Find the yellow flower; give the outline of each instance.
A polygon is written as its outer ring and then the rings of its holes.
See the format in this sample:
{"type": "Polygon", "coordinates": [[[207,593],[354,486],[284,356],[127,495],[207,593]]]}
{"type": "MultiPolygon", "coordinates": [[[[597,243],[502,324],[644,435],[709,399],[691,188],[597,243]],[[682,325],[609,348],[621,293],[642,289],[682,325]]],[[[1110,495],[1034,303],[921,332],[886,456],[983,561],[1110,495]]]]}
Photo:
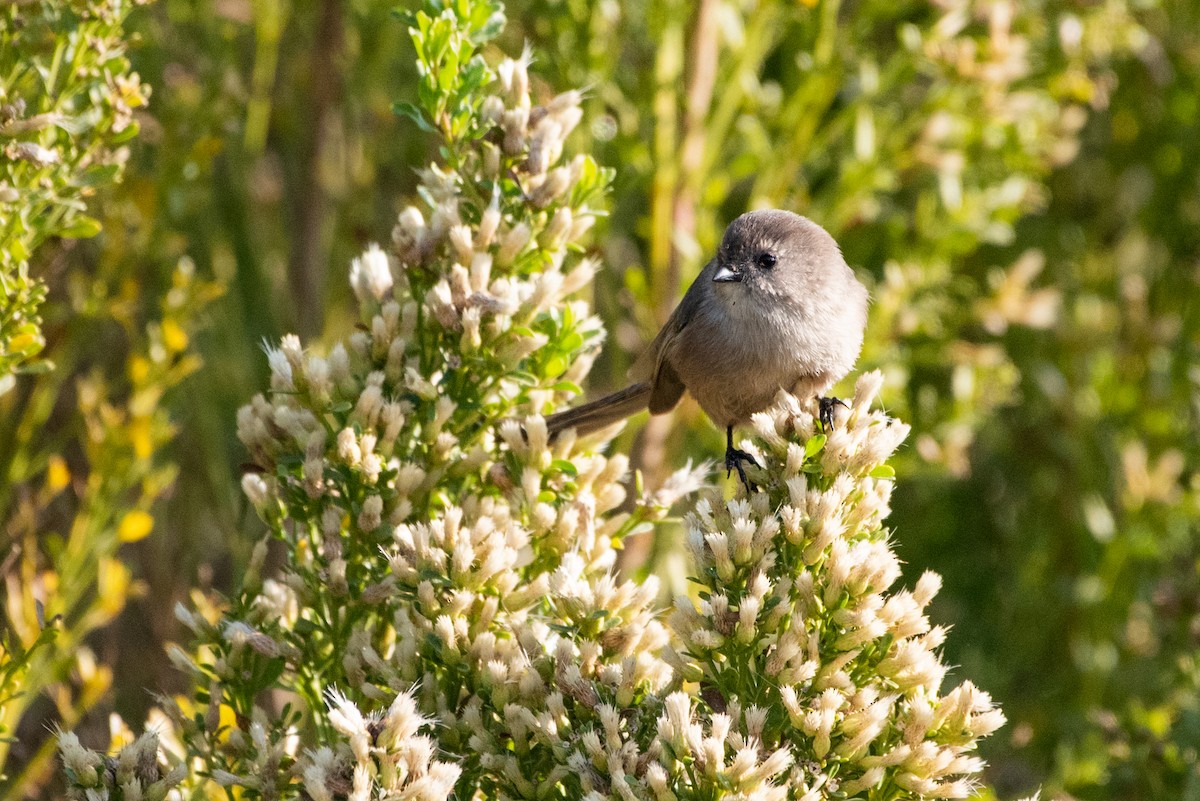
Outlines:
{"type": "Polygon", "coordinates": [[[151,433],[150,419],[141,417],[132,421],[129,426],[129,434],[135,455],[139,459],[148,459],[153,454],[154,442],[151,433]]]}
{"type": "Polygon", "coordinates": [[[37,333],[25,332],[12,337],[9,342],[9,349],[14,353],[20,353],[31,348],[41,340],[37,333]]]}
{"type": "Polygon", "coordinates": [[[64,459],[58,455],[52,455],[49,460],[45,480],[47,489],[52,493],[57,493],[66,487],[70,481],[70,472],[64,459]]]}
{"type": "Polygon", "coordinates": [[[231,733],[237,726],[236,714],[234,710],[230,705],[222,703],[219,708],[218,739],[222,742],[227,742],[231,733]]]}
{"type": "Polygon", "coordinates": [[[100,608],[105,615],[106,619],[111,619],[123,609],[130,592],[131,576],[129,569],[118,560],[106,557],[100,560],[98,566],[98,578],[97,585],[100,608]]]}
{"type": "Polygon", "coordinates": [[[187,347],[189,339],[187,334],[179,324],[174,320],[168,318],[163,321],[161,326],[163,341],[169,352],[174,353],[182,352],[187,347]]]}
{"type": "Polygon", "coordinates": [[[121,542],[135,542],[147,536],[153,528],[154,520],[150,514],[141,510],[134,510],[127,513],[122,519],[118,528],[118,535],[121,542]]]}

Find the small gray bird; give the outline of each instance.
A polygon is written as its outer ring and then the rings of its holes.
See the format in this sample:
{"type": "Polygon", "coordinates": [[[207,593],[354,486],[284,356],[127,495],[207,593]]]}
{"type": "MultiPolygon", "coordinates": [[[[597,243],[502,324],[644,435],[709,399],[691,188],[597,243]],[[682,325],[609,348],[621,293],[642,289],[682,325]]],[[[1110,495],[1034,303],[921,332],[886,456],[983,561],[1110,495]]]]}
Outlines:
{"type": "Polygon", "coordinates": [[[823,395],[854,366],[862,345],[869,294],[845,262],[836,241],[820,226],[804,217],[781,209],[745,212],[728,226],[715,258],[705,266],[652,344],[630,370],[637,383],[600,399],[550,416],[546,421],[551,436],[572,428],[585,435],[646,408],[654,415],[672,410],[687,389],[715,424],[727,431],[726,474],[736,470],[749,491],[742,462],[757,463],[751,455],[733,447],[733,428],[771,405],[780,388],[805,397],[819,397],[821,424],[831,429],[833,406],[841,401],[823,395]]]}

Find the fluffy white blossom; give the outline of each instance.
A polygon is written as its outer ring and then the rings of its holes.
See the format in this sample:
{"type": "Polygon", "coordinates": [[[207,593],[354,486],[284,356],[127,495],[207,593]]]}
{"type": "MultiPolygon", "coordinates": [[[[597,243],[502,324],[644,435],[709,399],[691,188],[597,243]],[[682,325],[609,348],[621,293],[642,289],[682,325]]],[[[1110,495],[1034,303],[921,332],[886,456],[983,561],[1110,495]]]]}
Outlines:
{"type": "Polygon", "coordinates": [[[369,299],[379,302],[384,301],[389,296],[393,286],[393,277],[387,254],[383,252],[377,244],[372,243],[363,254],[352,261],[350,272],[350,282],[356,296],[360,302],[365,302],[369,299]]]}

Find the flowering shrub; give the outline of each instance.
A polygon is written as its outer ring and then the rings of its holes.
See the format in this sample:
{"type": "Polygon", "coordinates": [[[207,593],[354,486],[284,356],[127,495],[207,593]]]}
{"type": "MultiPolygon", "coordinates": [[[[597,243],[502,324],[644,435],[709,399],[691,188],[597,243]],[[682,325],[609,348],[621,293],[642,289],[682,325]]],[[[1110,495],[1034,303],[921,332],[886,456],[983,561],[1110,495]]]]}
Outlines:
{"type": "MultiPolygon", "coordinates": [[[[236,597],[177,612],[197,640],[193,651],[173,647],[172,659],[195,680],[194,698],[162,700],[172,748],[196,775],[251,798],[689,798],[965,798],[982,766],[974,745],[1004,721],[987,696],[967,683],[942,694],[945,669],[936,653],[946,634],[923,614],[940,581],[926,574],[912,590],[891,590],[901,571],[883,526],[894,475],[885,463],[909,429],[870,408],[882,381],[877,373],[860,378],[853,401],[832,432],[820,432],[810,404],[782,393],[775,407],[754,420],[761,492],[728,500],[710,487],[686,517],[699,594],[660,610],[657,580],[624,580],[613,570],[618,547],[702,486],[708,467],[682,469],[657,492],[627,499],[627,458],[600,450],[615,428],[580,440],[571,431],[551,441],[542,416],[576,396],[603,337],[585,302],[569,299],[596,270],[580,244],[599,212],[609,174],[586,155],[567,156],[566,139],[581,118],[578,92],[531,98],[527,54],[489,66],[479,50],[503,25],[498,4],[460,0],[409,16],[421,78],[418,104],[397,109],[439,136],[441,160],[421,172],[420,202],[400,213],[389,254],[373,246],[351,265],[350,280],[363,312],[362,328],[321,356],[290,335],[268,350],[272,386],[238,413],[238,432],[255,465],[242,488],[269,527],[236,597]],[[277,576],[262,575],[273,539],[283,547],[283,568],[277,576]]],[[[76,770],[68,776],[74,792],[105,789],[93,775],[76,770]]]]}

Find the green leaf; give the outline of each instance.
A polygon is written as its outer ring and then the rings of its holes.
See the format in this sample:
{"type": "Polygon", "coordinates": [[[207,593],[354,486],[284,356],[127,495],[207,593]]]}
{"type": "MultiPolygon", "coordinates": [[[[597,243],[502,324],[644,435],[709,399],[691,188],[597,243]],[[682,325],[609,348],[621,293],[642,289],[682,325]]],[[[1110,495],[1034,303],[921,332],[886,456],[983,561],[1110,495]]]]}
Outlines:
{"type": "Polygon", "coordinates": [[[84,171],[79,180],[79,183],[84,186],[96,186],[105,185],[113,182],[120,171],[120,165],[114,164],[103,164],[93,166],[84,171]]]}
{"type": "Polygon", "coordinates": [[[823,448],[827,440],[826,434],[817,434],[809,439],[805,445],[805,458],[808,459],[819,453],[823,448]]]}
{"type": "Polygon", "coordinates": [[[583,338],[578,332],[572,332],[566,335],[559,344],[559,350],[565,353],[570,353],[580,348],[585,343],[583,338]]]}
{"type": "Polygon", "coordinates": [[[488,72],[486,64],[480,56],[475,56],[468,63],[461,75],[461,83],[459,94],[465,98],[477,90],[485,83],[488,76],[488,72]]]}
{"type": "Polygon", "coordinates": [[[454,87],[458,79],[459,61],[459,54],[451,49],[446,58],[445,63],[439,73],[439,86],[444,92],[449,93],[454,87]]]}
{"type": "Polygon", "coordinates": [[[573,478],[578,477],[578,471],[575,465],[571,461],[559,459],[552,461],[550,468],[556,470],[573,478]]]}
{"type": "Polygon", "coordinates": [[[67,238],[81,239],[94,237],[101,231],[102,227],[99,221],[87,215],[79,215],[66,227],[57,232],[60,237],[67,238]]]}
{"type": "Polygon", "coordinates": [[[393,104],[393,112],[400,116],[406,117],[413,121],[422,131],[434,133],[435,129],[430,123],[422,110],[414,104],[407,102],[397,102],[393,104]]]}
{"type": "Polygon", "coordinates": [[[490,16],[485,24],[472,34],[471,40],[477,44],[481,44],[491,40],[498,36],[505,26],[506,20],[502,10],[497,8],[490,16]]]}
{"type": "Polygon", "coordinates": [[[895,477],[896,473],[895,469],[889,464],[882,464],[873,469],[869,474],[871,478],[887,479],[891,479],[895,477]]]}
{"type": "Polygon", "coordinates": [[[565,358],[556,354],[548,359],[543,368],[543,377],[550,378],[556,377],[562,374],[567,370],[568,364],[565,358]]]}
{"type": "Polygon", "coordinates": [[[590,155],[586,155],[582,161],[582,168],[580,174],[579,184],[589,189],[594,186],[599,172],[599,168],[595,160],[590,155]]]}
{"type": "Polygon", "coordinates": [[[428,63],[433,64],[440,61],[445,54],[449,46],[452,33],[452,25],[449,20],[440,17],[433,21],[428,33],[426,45],[426,52],[428,56],[428,63]]]}
{"type": "Polygon", "coordinates": [[[140,127],[136,122],[130,122],[126,127],[112,136],[110,140],[110,144],[118,144],[132,140],[139,133],[140,127]]]}
{"type": "Polygon", "coordinates": [[[270,660],[260,678],[262,689],[273,687],[282,675],[286,666],[286,660],[281,657],[270,660]]]}
{"type": "Polygon", "coordinates": [[[54,362],[47,360],[38,360],[22,365],[16,372],[26,375],[43,375],[52,372],[55,368],[54,362]]]}

